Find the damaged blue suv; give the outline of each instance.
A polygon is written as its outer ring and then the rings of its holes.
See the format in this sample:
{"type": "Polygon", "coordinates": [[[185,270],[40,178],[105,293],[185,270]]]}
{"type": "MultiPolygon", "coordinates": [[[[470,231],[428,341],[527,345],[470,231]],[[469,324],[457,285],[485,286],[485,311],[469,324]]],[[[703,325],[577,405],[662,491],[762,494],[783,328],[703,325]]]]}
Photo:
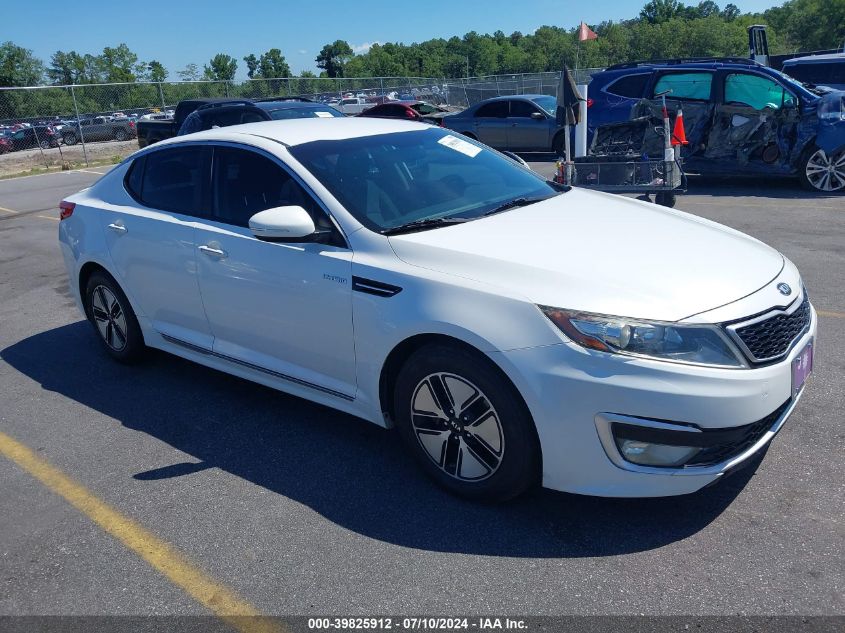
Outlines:
{"type": "Polygon", "coordinates": [[[593,75],[589,88],[588,132],[591,139],[599,126],[645,116],[660,118],[659,96],[665,92],[670,113],[673,118],[678,108],[682,107],[688,144],[682,151],[686,171],[709,174],[781,175],[796,176],[806,188],[825,192],[845,191],[845,92],[804,84],[784,74],[749,59],[733,58],[631,62],[614,66],[593,75]]]}

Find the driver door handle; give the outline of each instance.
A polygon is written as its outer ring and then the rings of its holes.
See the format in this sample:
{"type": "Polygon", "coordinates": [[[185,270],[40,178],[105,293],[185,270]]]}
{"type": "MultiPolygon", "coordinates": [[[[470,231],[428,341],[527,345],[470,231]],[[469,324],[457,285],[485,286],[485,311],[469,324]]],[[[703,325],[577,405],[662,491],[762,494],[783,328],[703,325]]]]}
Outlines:
{"type": "Polygon", "coordinates": [[[108,225],[108,228],[116,232],[121,233],[126,233],[127,229],[121,221],[117,221],[108,225]]]}
{"type": "Polygon", "coordinates": [[[208,256],[217,258],[222,259],[227,257],[227,253],[223,250],[215,243],[212,243],[208,245],[202,245],[198,247],[199,250],[208,256]]]}

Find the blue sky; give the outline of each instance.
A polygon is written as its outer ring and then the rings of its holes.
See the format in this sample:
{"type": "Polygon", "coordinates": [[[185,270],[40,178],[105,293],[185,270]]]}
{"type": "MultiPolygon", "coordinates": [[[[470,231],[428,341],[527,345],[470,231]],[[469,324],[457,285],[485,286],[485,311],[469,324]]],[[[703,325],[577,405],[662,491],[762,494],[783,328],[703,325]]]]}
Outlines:
{"type": "MultiPolygon", "coordinates": [[[[3,28],[0,38],[31,49],[46,62],[56,50],[98,53],[104,48],[124,42],[143,60],[159,59],[170,72],[170,79],[178,79],[176,72],[192,61],[201,67],[218,51],[232,55],[239,61],[238,78],[244,78],[246,72],[242,57],[252,52],[257,55],[273,47],[280,48],[294,72],[317,70],[313,59],[324,44],[342,38],[360,51],[373,42],[398,41],[408,43],[439,37],[446,38],[473,30],[484,33],[497,31],[530,33],[545,24],[570,28],[583,20],[593,25],[606,19],[620,20],[635,16],[647,0],[593,0],[589,2],[562,0],[300,0],[292,2],[280,0],[205,0],[91,2],[87,0],[47,0],[33,1],[4,0],[3,28]]],[[[732,0],[743,12],[763,10],[783,0],[732,0]]],[[[730,0],[716,0],[721,7],[730,0]]],[[[689,0],[684,4],[697,4],[697,0],[689,0]]]]}

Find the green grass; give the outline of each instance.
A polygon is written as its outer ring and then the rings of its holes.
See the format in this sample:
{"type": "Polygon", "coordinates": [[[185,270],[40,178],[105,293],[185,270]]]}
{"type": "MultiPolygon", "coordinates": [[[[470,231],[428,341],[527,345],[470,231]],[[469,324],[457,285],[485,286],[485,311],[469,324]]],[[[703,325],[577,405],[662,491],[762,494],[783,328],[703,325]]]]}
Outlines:
{"type": "MultiPolygon", "coordinates": [[[[94,160],[89,161],[87,165],[84,161],[76,162],[69,162],[70,170],[81,169],[93,167],[108,166],[116,165],[122,161],[123,157],[119,155],[115,155],[109,158],[94,160]]],[[[10,179],[19,177],[36,175],[63,171],[61,165],[46,167],[37,167],[12,174],[0,175],[0,180],[10,179]]]]}

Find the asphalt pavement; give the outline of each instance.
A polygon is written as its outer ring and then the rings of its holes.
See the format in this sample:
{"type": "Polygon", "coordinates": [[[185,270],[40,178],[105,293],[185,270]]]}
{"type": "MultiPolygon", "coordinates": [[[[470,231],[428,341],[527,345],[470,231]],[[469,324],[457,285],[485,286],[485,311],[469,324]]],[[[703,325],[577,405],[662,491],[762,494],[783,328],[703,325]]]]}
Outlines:
{"type": "Polygon", "coordinates": [[[845,615],[844,513],[845,503],[845,197],[808,195],[790,181],[753,182],[691,179],[689,194],[679,198],[678,207],[749,233],[781,250],[798,266],[821,317],[815,370],[800,406],[762,459],[713,487],[686,497],[644,500],[598,499],[538,490],[514,502],[495,506],[467,503],[435,488],[406,457],[396,435],[351,417],[161,353],[151,353],[143,365],[126,368],[107,359],[73,305],[56,241],[58,200],[98,179],[99,169],[0,181],[0,432],[32,451],[22,463],[51,465],[125,519],[131,534],[145,534],[136,551],[118,531],[109,531],[50,478],[42,480],[0,451],[0,614],[203,614],[211,611],[195,594],[196,577],[170,576],[137,552],[160,542],[261,613],[290,615],[465,614],[688,614],[845,615]]]}

